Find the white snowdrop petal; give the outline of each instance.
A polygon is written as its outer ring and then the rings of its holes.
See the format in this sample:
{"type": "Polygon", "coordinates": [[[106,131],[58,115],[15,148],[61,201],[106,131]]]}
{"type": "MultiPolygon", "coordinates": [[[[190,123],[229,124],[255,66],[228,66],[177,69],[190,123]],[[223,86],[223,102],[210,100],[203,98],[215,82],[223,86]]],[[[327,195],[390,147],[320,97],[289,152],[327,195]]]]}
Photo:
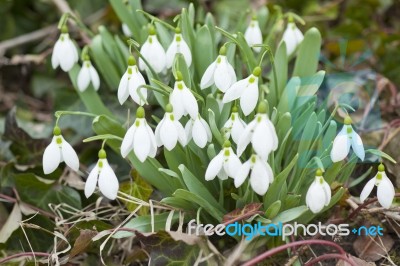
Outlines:
{"type": "Polygon", "coordinates": [[[269,135],[269,129],[266,123],[262,121],[263,122],[256,122],[258,123],[254,130],[253,135],[251,141],[253,145],[253,148],[257,155],[264,160],[267,160],[269,155],[272,150],[273,144],[273,139],[270,133],[269,135]]]}
{"type": "Polygon", "coordinates": [[[147,53],[146,58],[156,73],[159,73],[163,72],[166,67],[166,57],[164,49],[160,43],[159,42],[156,36],[151,37],[153,38],[150,48],[151,50],[147,53]]]}
{"type": "Polygon", "coordinates": [[[75,62],[74,61],[74,56],[73,52],[70,48],[69,43],[66,41],[68,40],[61,41],[59,61],[61,69],[66,72],[68,72],[73,66],[75,62]]]}
{"type": "Polygon", "coordinates": [[[231,154],[230,155],[228,163],[228,171],[226,171],[229,176],[233,178],[235,177],[235,175],[241,166],[242,164],[240,160],[234,153],[232,149],[230,149],[231,154]]]}
{"type": "Polygon", "coordinates": [[[221,152],[211,160],[208,166],[205,174],[205,178],[207,181],[212,180],[215,178],[220,171],[223,165],[223,159],[224,161],[223,155],[221,152]]]}
{"type": "Polygon", "coordinates": [[[78,89],[82,92],[86,90],[90,83],[90,74],[89,69],[84,63],[79,72],[77,79],[77,85],[78,89]]]}
{"type": "Polygon", "coordinates": [[[225,93],[222,101],[225,103],[230,102],[237,99],[242,96],[243,93],[248,83],[248,78],[244,79],[243,79],[236,82],[228,89],[227,89],[226,93],[225,93]]]}
{"type": "Polygon", "coordinates": [[[167,68],[171,68],[172,67],[175,56],[178,50],[178,46],[176,40],[175,42],[175,38],[168,48],[166,54],[166,64],[167,68]]]}
{"type": "MultiPolygon", "coordinates": [[[[142,46],[140,50],[140,54],[141,53],[143,57],[145,57],[148,62],[147,55],[150,51],[151,52],[150,44],[147,39],[146,41],[142,46]]],[[[139,69],[143,71],[146,70],[147,66],[143,59],[140,56],[139,59],[139,69]]]]}
{"type": "Polygon", "coordinates": [[[155,137],[157,146],[160,147],[163,145],[160,135],[160,133],[162,130],[163,124],[165,120],[165,115],[164,118],[160,121],[155,130],[155,137]]]}
{"type": "Polygon", "coordinates": [[[196,99],[192,93],[188,88],[184,88],[182,91],[182,95],[183,103],[185,109],[192,119],[195,119],[198,115],[198,105],[196,99]]]}
{"type": "Polygon", "coordinates": [[[267,191],[269,186],[269,179],[268,174],[265,170],[265,169],[262,165],[260,160],[258,158],[253,167],[252,172],[250,176],[250,184],[252,188],[256,193],[260,195],[264,195],[267,191]]]}
{"type": "Polygon", "coordinates": [[[65,162],[69,167],[75,171],[78,171],[79,169],[79,160],[78,156],[75,151],[69,143],[62,137],[61,136],[62,139],[61,150],[63,158],[65,162]]]}
{"type": "Polygon", "coordinates": [[[350,141],[347,132],[343,131],[344,129],[345,131],[345,127],[343,127],[342,131],[337,135],[334,140],[331,152],[331,160],[334,162],[338,162],[344,159],[348,155],[350,146],[350,141]]]}
{"type": "Polygon", "coordinates": [[[200,117],[200,121],[202,125],[206,132],[207,138],[207,140],[209,143],[212,139],[212,133],[210,128],[208,124],[204,119],[200,117]]]}
{"type": "Polygon", "coordinates": [[[150,139],[150,146],[149,157],[154,158],[157,152],[157,146],[154,134],[150,126],[149,126],[146,121],[146,127],[148,134],[148,135],[150,139]]]}
{"type": "Polygon", "coordinates": [[[197,146],[201,147],[199,148],[203,148],[205,147],[208,140],[207,132],[203,125],[199,119],[196,119],[194,123],[193,122],[192,135],[193,139],[197,146]]]}
{"type": "Polygon", "coordinates": [[[129,96],[128,83],[128,74],[126,71],[125,73],[122,77],[119,84],[118,91],[118,99],[121,105],[126,101],[129,96]]]}
{"type": "Polygon", "coordinates": [[[390,180],[386,175],[384,172],[382,175],[382,179],[379,184],[377,190],[377,197],[380,204],[385,208],[390,208],[391,205],[393,201],[395,194],[395,190],[393,185],[390,180]]]}
{"type": "Polygon", "coordinates": [[[176,84],[175,83],[175,87],[171,94],[169,99],[170,101],[170,103],[173,107],[173,112],[176,120],[177,119],[178,120],[183,116],[184,112],[184,104],[183,95],[182,91],[178,89],[176,84]]]}
{"type": "Polygon", "coordinates": [[[193,120],[190,119],[186,124],[184,130],[185,128],[186,140],[187,138],[187,143],[189,143],[189,142],[192,138],[192,132],[193,124],[193,120]]]}
{"type": "Polygon", "coordinates": [[[166,118],[163,124],[163,127],[160,133],[160,137],[162,142],[166,148],[166,149],[170,151],[171,150],[176,146],[178,139],[178,133],[175,127],[173,122],[168,118],[166,118]]]}
{"type": "Polygon", "coordinates": [[[323,205],[327,206],[330,202],[331,198],[331,191],[330,187],[328,183],[324,181],[322,185],[322,188],[325,194],[325,204],[323,205]]]}
{"type": "MultiPolygon", "coordinates": [[[[138,159],[142,162],[144,162],[149,154],[150,150],[150,144],[151,146],[150,140],[150,136],[149,138],[148,132],[144,124],[141,124],[136,130],[133,140],[133,144],[134,152],[138,159]]],[[[139,122],[144,123],[144,119],[139,122]]]]}
{"type": "Polygon", "coordinates": [[[238,143],[240,138],[241,137],[244,130],[245,129],[243,124],[241,123],[240,119],[237,114],[234,122],[233,123],[231,131],[233,141],[236,143],[238,143]]]}
{"type": "Polygon", "coordinates": [[[54,136],[51,142],[46,148],[44,152],[42,162],[43,166],[43,170],[45,174],[49,174],[51,173],[57,168],[61,161],[60,154],[60,149],[56,142],[56,137],[54,136]]]}
{"type": "Polygon", "coordinates": [[[365,158],[365,152],[362,140],[361,137],[353,130],[352,129],[351,140],[351,145],[354,152],[363,162],[365,158]]]}
{"type": "Polygon", "coordinates": [[[275,128],[272,122],[268,119],[264,120],[269,128],[269,133],[272,139],[272,150],[277,150],[278,144],[278,139],[275,128]]]}
{"type": "Polygon", "coordinates": [[[176,130],[177,130],[178,136],[178,140],[180,144],[184,147],[187,143],[187,139],[186,135],[185,130],[180,122],[175,120],[174,122],[176,130]]]}
{"type": "Polygon", "coordinates": [[[310,187],[307,193],[306,199],[307,203],[307,205],[313,213],[317,213],[321,211],[323,208],[325,204],[325,195],[323,190],[319,184],[318,186],[318,183],[314,181],[310,187]]]}
{"type": "Polygon", "coordinates": [[[250,142],[252,138],[252,131],[253,131],[255,127],[257,122],[254,120],[248,124],[243,132],[241,138],[240,136],[239,142],[237,146],[237,155],[240,156],[244,151],[250,142]]]}
{"type": "Polygon", "coordinates": [[[113,170],[109,164],[108,163],[106,159],[104,159],[103,162],[103,167],[99,174],[99,179],[98,181],[99,189],[104,196],[111,200],[112,200],[116,199],[119,187],[118,179],[117,178],[113,170]]]}
{"type": "Polygon", "coordinates": [[[226,58],[224,55],[224,59],[221,59],[221,62],[217,64],[217,66],[214,73],[214,78],[215,84],[218,89],[223,92],[226,92],[228,88],[232,85],[230,72],[229,71],[228,63],[226,58]]]}
{"type": "Polygon", "coordinates": [[[209,65],[202,77],[200,85],[201,89],[204,89],[210,86],[214,83],[214,74],[217,64],[215,61],[213,63],[209,65]]]}
{"type": "Polygon", "coordinates": [[[227,180],[228,178],[228,176],[224,169],[224,167],[221,167],[221,168],[218,174],[217,175],[220,180],[227,180]]]}
{"type": "Polygon", "coordinates": [[[62,40],[58,39],[55,44],[55,45],[53,49],[51,60],[53,69],[56,69],[59,65],[59,60],[61,53],[61,49],[60,49],[62,45],[61,46],[61,41],[62,40]]]}
{"type": "Polygon", "coordinates": [[[190,49],[187,43],[182,39],[180,43],[180,51],[184,57],[186,65],[187,65],[189,68],[192,62],[192,57],[190,49]]]}
{"type": "Polygon", "coordinates": [[[95,190],[95,189],[97,182],[99,171],[98,165],[96,163],[96,165],[90,172],[85,184],[84,193],[86,197],[87,198],[88,198],[92,195],[95,190]]]}
{"type": "Polygon", "coordinates": [[[124,23],[122,25],[122,30],[124,34],[126,37],[130,37],[132,36],[132,32],[130,30],[128,25],[124,23]]]}
{"type": "Polygon", "coordinates": [[[92,84],[95,90],[97,91],[99,89],[100,85],[100,79],[98,74],[95,68],[91,65],[89,68],[90,78],[92,82],[92,84]]]}
{"type": "Polygon", "coordinates": [[[250,114],[256,107],[258,100],[259,94],[258,87],[258,83],[257,78],[254,82],[245,88],[240,98],[240,105],[243,112],[246,116],[250,114]]]}
{"type": "Polygon", "coordinates": [[[125,158],[133,148],[133,142],[135,133],[137,126],[136,128],[135,122],[127,131],[123,139],[121,146],[121,154],[123,158],[125,158]]]}
{"type": "Polygon", "coordinates": [[[240,187],[242,185],[249,174],[251,166],[250,161],[250,159],[243,164],[242,165],[239,169],[234,176],[234,183],[236,188],[240,187]]]}
{"type": "Polygon", "coordinates": [[[272,169],[268,163],[264,161],[262,161],[262,165],[264,168],[267,174],[269,181],[269,183],[272,183],[274,179],[274,175],[272,169]]]}
{"type": "Polygon", "coordinates": [[[366,198],[370,195],[373,189],[376,182],[376,175],[375,177],[368,181],[366,185],[364,187],[360,195],[360,201],[363,202],[364,202],[366,198]]]}

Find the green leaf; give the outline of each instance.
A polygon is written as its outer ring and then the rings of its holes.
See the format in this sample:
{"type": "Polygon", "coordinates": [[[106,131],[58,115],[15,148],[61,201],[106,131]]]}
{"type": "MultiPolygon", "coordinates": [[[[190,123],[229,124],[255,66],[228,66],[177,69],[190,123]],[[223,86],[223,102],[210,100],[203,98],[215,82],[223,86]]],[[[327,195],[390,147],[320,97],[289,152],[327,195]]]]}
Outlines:
{"type": "Polygon", "coordinates": [[[295,108],[296,108],[306,103],[315,95],[322,83],[324,79],[325,75],[325,71],[322,71],[322,70],[311,76],[301,78],[301,85],[297,93],[295,108]]]}
{"type": "Polygon", "coordinates": [[[379,150],[374,149],[370,149],[365,151],[366,153],[370,153],[375,155],[379,157],[380,159],[381,157],[386,159],[390,161],[395,164],[397,163],[395,159],[394,159],[390,156],[384,152],[379,150]]]}
{"type": "Polygon", "coordinates": [[[193,61],[199,82],[206,69],[215,59],[213,54],[213,50],[215,49],[212,39],[210,31],[207,25],[203,25],[198,31],[196,35],[196,40],[194,46],[193,61]]]}
{"type": "MultiPolygon", "coordinates": [[[[110,0],[110,3],[120,20],[128,26],[133,35],[137,38],[139,38],[140,34],[140,30],[141,26],[139,24],[137,20],[135,20],[136,14],[134,16],[132,13],[129,9],[124,3],[124,1],[116,0],[110,0]]],[[[144,40],[138,40],[141,42],[144,40]]]]}
{"type": "Polygon", "coordinates": [[[316,133],[315,133],[317,126],[317,116],[315,112],[313,112],[309,118],[307,122],[304,127],[304,130],[301,137],[299,141],[300,143],[298,148],[298,152],[300,155],[299,165],[300,167],[304,167],[306,165],[310,158],[310,156],[313,151],[309,151],[312,144],[315,140],[315,137],[316,133]]]}
{"type": "Polygon", "coordinates": [[[304,36],[304,40],[301,42],[297,56],[293,73],[293,76],[305,77],[313,75],[316,72],[318,64],[320,52],[321,42],[321,35],[317,28],[313,27],[306,32],[304,36]]]}
{"type": "Polygon", "coordinates": [[[265,213],[266,218],[271,219],[275,217],[279,212],[281,208],[281,204],[282,205],[280,200],[278,200],[274,202],[274,203],[269,206],[265,213]]]}
{"type": "MultiPolygon", "coordinates": [[[[276,52],[274,60],[276,72],[277,72],[277,79],[278,95],[275,95],[274,99],[280,99],[281,96],[284,90],[287,83],[288,73],[288,62],[287,55],[286,46],[285,42],[281,42],[276,52]]],[[[270,80],[271,80],[269,88],[275,88],[275,80],[271,69],[270,80]]],[[[271,92],[275,92],[275,89],[272,89],[271,92]]]]}
{"type": "Polygon", "coordinates": [[[221,133],[216,124],[215,118],[215,114],[214,113],[211,109],[208,109],[209,115],[209,121],[208,121],[210,126],[211,132],[212,130],[213,135],[220,145],[222,146],[224,141],[221,133]]]}
{"type": "Polygon", "coordinates": [[[280,98],[279,103],[277,108],[280,113],[284,113],[292,110],[294,106],[299,88],[300,88],[301,82],[300,78],[296,77],[292,77],[286,85],[280,98]]]}
{"type": "Polygon", "coordinates": [[[308,210],[307,206],[303,205],[298,207],[297,207],[284,211],[280,213],[273,219],[272,218],[272,223],[279,223],[277,222],[286,223],[292,221],[296,219],[306,212],[308,210]]]}
{"type": "Polygon", "coordinates": [[[185,84],[188,88],[192,88],[192,81],[189,69],[186,63],[184,56],[180,53],[176,54],[173,66],[173,70],[176,75],[177,70],[178,71],[180,71],[183,77],[183,80],[185,84]]]}

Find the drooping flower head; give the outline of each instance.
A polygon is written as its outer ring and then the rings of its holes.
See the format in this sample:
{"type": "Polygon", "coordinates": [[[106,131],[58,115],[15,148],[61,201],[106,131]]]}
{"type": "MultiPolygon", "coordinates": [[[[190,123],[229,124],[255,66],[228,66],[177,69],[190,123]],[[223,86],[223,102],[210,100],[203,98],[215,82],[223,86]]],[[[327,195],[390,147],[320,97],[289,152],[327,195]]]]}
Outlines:
{"type": "MultiPolygon", "coordinates": [[[[157,74],[163,72],[166,68],[166,55],[164,49],[157,38],[156,31],[153,25],[150,25],[149,30],[149,34],[147,39],[141,48],[140,52],[157,74]]],[[[146,63],[144,62],[142,58],[139,58],[139,66],[140,70],[144,71],[147,67],[146,63]]]]}
{"type": "Polygon", "coordinates": [[[298,29],[292,18],[289,18],[289,23],[288,21],[287,27],[283,35],[282,40],[283,41],[285,42],[287,51],[287,55],[289,56],[294,53],[296,49],[304,39],[303,33],[298,29]]]}
{"type": "Polygon", "coordinates": [[[77,85],[78,89],[82,92],[86,90],[90,84],[91,82],[93,86],[93,87],[96,91],[99,89],[100,85],[100,79],[98,73],[91,63],[90,59],[88,55],[86,55],[79,73],[77,79],[77,85]]]}
{"type": "Polygon", "coordinates": [[[121,145],[121,154],[124,159],[127,156],[132,149],[137,157],[142,163],[149,157],[154,158],[156,154],[157,150],[157,146],[154,134],[152,130],[145,119],[145,113],[144,108],[140,106],[137,110],[136,114],[136,118],[132,126],[128,130],[125,135],[121,145]]]}
{"type": "Polygon", "coordinates": [[[132,33],[128,25],[124,23],[122,23],[122,31],[126,37],[131,37],[132,35],[132,33]]]}
{"type": "Polygon", "coordinates": [[[233,84],[226,92],[223,98],[224,103],[230,102],[239,98],[240,98],[240,105],[244,115],[248,115],[256,108],[259,96],[259,92],[258,79],[261,73],[261,68],[257,66],[253,71],[253,73],[248,77],[244,79],[238,81],[233,84]]]}
{"type": "Polygon", "coordinates": [[[315,179],[310,186],[307,192],[306,197],[306,204],[309,209],[314,213],[316,213],[320,212],[323,208],[329,204],[331,199],[331,190],[329,185],[324,179],[322,175],[322,171],[317,169],[315,179]]]}
{"type": "Polygon", "coordinates": [[[104,196],[113,201],[117,196],[119,185],[118,180],[106,157],[106,152],[102,148],[98,154],[99,159],[95,167],[91,171],[86,181],[84,192],[86,197],[90,197],[93,193],[95,189],[97,183],[98,183],[99,189],[104,196]]]}
{"type": "Polygon", "coordinates": [[[378,172],[375,177],[368,181],[361,193],[360,198],[361,202],[364,202],[365,200],[370,194],[375,186],[377,186],[377,197],[380,204],[385,208],[390,208],[394,198],[395,194],[395,190],[393,184],[387,176],[385,172],[385,168],[383,164],[378,165],[378,172]]]}
{"type": "Polygon", "coordinates": [[[209,126],[205,120],[198,114],[195,119],[189,119],[185,126],[185,130],[188,143],[193,137],[194,144],[195,143],[198,147],[203,148],[206,146],[207,142],[211,142],[212,138],[212,135],[211,130],[209,126]]]}
{"type": "Polygon", "coordinates": [[[231,147],[231,143],[229,141],[225,141],[223,148],[219,153],[219,154],[212,159],[209,164],[206,171],[205,178],[207,181],[212,180],[217,176],[222,180],[224,180],[230,177],[234,178],[235,175],[241,166],[240,160],[231,147]]]}
{"type": "Polygon", "coordinates": [[[253,16],[245,32],[245,34],[244,36],[246,41],[249,46],[253,48],[254,51],[259,52],[261,51],[261,47],[252,47],[253,45],[262,44],[262,35],[260,27],[256,16],[253,16]]]}
{"type": "Polygon", "coordinates": [[[226,131],[225,132],[225,139],[229,139],[231,136],[233,141],[237,144],[246,126],[246,124],[240,117],[236,106],[234,106],[233,105],[231,114],[227,121],[225,122],[224,127],[226,131]]]}
{"type": "Polygon", "coordinates": [[[344,121],[344,125],[342,129],[336,137],[335,137],[330,155],[333,162],[338,162],[342,160],[347,156],[349,152],[351,147],[356,155],[363,161],[365,157],[365,152],[363,144],[361,137],[357,134],[351,125],[352,123],[350,116],[346,116],[344,121]]]}
{"type": "Polygon", "coordinates": [[[64,25],[61,29],[61,33],[59,38],[56,42],[53,51],[51,60],[53,69],[56,69],[59,65],[63,71],[67,72],[71,70],[75,63],[77,63],[79,58],[77,50],[69,35],[67,26],[64,25]]]}
{"type": "Polygon", "coordinates": [[[183,146],[185,146],[187,142],[185,130],[182,125],[175,117],[173,113],[173,108],[171,104],[167,104],[165,114],[163,118],[157,126],[155,132],[155,136],[158,147],[164,145],[167,150],[172,150],[176,145],[178,141],[183,146]]]}
{"type": "Polygon", "coordinates": [[[189,114],[192,119],[196,119],[198,112],[198,105],[195,97],[189,88],[185,84],[183,80],[181,72],[177,71],[177,79],[175,83],[174,88],[171,94],[169,99],[172,106],[175,117],[178,121],[183,116],[189,114]]]}
{"type": "Polygon", "coordinates": [[[141,86],[146,84],[144,79],[142,75],[139,71],[137,66],[135,58],[131,55],[128,59],[128,67],[126,71],[122,77],[119,84],[118,91],[118,98],[121,105],[125,102],[130,95],[134,102],[141,106],[145,104],[147,99],[147,89],[141,86]]]}
{"type": "Polygon", "coordinates": [[[240,157],[250,142],[254,150],[257,155],[264,160],[267,160],[269,155],[271,151],[275,151],[278,146],[278,139],[276,134],[275,127],[269,119],[267,113],[267,105],[264,101],[259,104],[258,111],[255,117],[246,127],[239,141],[237,148],[237,152],[240,157]]]}
{"type": "Polygon", "coordinates": [[[235,71],[232,66],[229,62],[226,56],[226,47],[222,46],[219,52],[219,56],[217,58],[213,63],[209,65],[202,77],[200,86],[202,90],[209,87],[215,83],[216,87],[221,91],[224,92],[237,80],[235,71]]]}
{"type": "Polygon", "coordinates": [[[267,191],[270,183],[272,183],[274,178],[272,169],[266,160],[264,160],[257,155],[253,154],[248,161],[247,161],[241,166],[237,172],[234,177],[234,183],[236,188],[242,185],[247,177],[251,170],[250,179],[250,184],[252,188],[256,193],[260,195],[264,195],[267,191]]]}
{"type": "Polygon", "coordinates": [[[69,143],[65,140],[61,134],[60,127],[56,126],[53,131],[54,135],[50,144],[46,148],[44,152],[42,162],[43,166],[43,170],[45,174],[49,174],[53,172],[58,166],[61,162],[65,162],[69,167],[75,171],[79,171],[79,159],[75,151],[69,143]]]}
{"type": "Polygon", "coordinates": [[[191,65],[192,61],[192,57],[191,52],[188,45],[184,39],[183,38],[180,28],[176,28],[174,38],[172,42],[167,50],[166,57],[166,64],[167,68],[171,68],[173,64],[175,56],[177,53],[181,53],[183,56],[185,60],[185,62],[188,67],[191,65]]]}

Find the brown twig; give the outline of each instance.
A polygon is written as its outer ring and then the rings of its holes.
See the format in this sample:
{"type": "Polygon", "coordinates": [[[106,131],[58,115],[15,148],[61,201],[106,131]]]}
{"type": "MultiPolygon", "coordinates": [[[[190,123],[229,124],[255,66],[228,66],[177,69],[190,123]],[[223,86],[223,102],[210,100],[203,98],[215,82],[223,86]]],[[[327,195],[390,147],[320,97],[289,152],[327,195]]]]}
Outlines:
{"type": "MultiPolygon", "coordinates": [[[[362,209],[371,204],[377,201],[378,201],[377,197],[371,199],[370,200],[365,202],[362,204],[356,209],[351,213],[350,214],[348,217],[348,219],[352,220],[362,209]]],[[[396,193],[395,196],[396,197],[400,197],[400,193],[396,193]]]]}
{"type": "Polygon", "coordinates": [[[316,245],[321,245],[330,246],[336,248],[342,256],[345,256],[345,252],[342,247],[335,243],[330,241],[322,240],[311,239],[309,240],[303,240],[289,243],[272,249],[267,251],[248,261],[243,264],[242,266],[251,266],[256,264],[266,259],[267,258],[272,256],[285,250],[296,246],[309,245],[315,244],[316,245]]]}
{"type": "Polygon", "coordinates": [[[2,259],[0,259],[0,264],[4,263],[13,259],[21,257],[34,257],[36,256],[47,257],[51,256],[51,254],[43,252],[22,252],[24,253],[19,253],[6,257],[2,259]]]}

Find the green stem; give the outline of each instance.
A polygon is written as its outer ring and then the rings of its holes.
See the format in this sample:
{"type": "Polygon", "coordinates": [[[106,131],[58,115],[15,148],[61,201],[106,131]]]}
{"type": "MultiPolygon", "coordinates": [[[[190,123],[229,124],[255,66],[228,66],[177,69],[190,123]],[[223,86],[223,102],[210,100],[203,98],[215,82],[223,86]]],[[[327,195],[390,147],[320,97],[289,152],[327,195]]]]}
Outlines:
{"type": "Polygon", "coordinates": [[[141,13],[147,17],[151,20],[159,23],[165,26],[170,29],[170,30],[175,31],[175,27],[174,27],[171,25],[162,20],[161,20],[158,18],[142,10],[138,9],[137,11],[136,9],[136,12],[141,13]]]}
{"type": "Polygon", "coordinates": [[[62,30],[61,29],[65,24],[66,26],[67,19],[68,21],[69,13],[64,13],[60,19],[58,25],[58,29],[62,30]]]}
{"type": "Polygon", "coordinates": [[[111,139],[116,140],[122,141],[123,139],[120,137],[110,134],[102,134],[104,135],[99,135],[87,138],[83,140],[84,143],[99,140],[103,140],[102,147],[103,148],[105,144],[106,141],[111,139]]]}
{"type": "MultiPolygon", "coordinates": [[[[154,87],[150,85],[142,85],[138,87],[138,89],[142,88],[142,87],[150,90],[155,91],[162,94],[166,96],[169,96],[169,93],[161,89],[154,87]]],[[[139,93],[140,93],[139,89],[138,92],[139,93]]],[[[143,98],[142,99],[143,101],[143,98]]],[[[146,102],[147,104],[147,101],[146,102]]]]}
{"type": "Polygon", "coordinates": [[[98,115],[92,113],[77,111],[56,111],[55,114],[56,117],[59,118],[63,115],[78,115],[82,116],[97,117],[98,115]]]}

